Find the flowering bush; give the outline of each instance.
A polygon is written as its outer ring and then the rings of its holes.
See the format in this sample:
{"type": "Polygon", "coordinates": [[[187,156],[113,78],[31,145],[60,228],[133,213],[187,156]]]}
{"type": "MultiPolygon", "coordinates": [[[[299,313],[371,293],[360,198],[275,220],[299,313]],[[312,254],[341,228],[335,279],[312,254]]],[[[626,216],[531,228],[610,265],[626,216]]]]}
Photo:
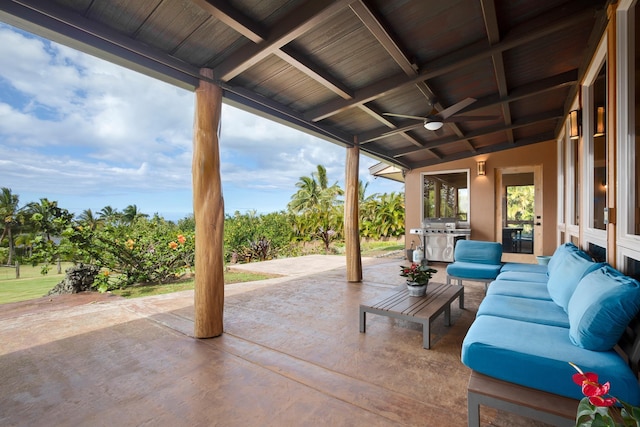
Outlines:
{"type": "Polygon", "coordinates": [[[578,372],[572,378],[574,382],[582,387],[582,393],[586,396],[579,402],[576,419],[576,427],[601,427],[633,426],[640,427],[640,408],[628,404],[614,397],[609,394],[610,386],[609,381],[601,385],[598,381],[598,375],[590,372],[584,374],[578,366],[570,362],[570,363],[578,372]]]}
{"type": "Polygon", "coordinates": [[[427,266],[422,265],[418,263],[412,263],[410,267],[401,266],[401,270],[400,275],[408,278],[407,280],[408,282],[417,283],[420,285],[427,284],[433,273],[438,271],[427,266]]]}
{"type": "Polygon", "coordinates": [[[140,283],[167,283],[180,278],[183,274],[192,272],[195,250],[195,237],[192,231],[182,230],[175,225],[158,218],[149,219],[139,218],[131,224],[106,224],[95,229],[79,225],[68,229],[63,236],[75,246],[74,259],[99,266],[104,269],[94,282],[94,287],[100,292],[129,286],[140,283]]]}

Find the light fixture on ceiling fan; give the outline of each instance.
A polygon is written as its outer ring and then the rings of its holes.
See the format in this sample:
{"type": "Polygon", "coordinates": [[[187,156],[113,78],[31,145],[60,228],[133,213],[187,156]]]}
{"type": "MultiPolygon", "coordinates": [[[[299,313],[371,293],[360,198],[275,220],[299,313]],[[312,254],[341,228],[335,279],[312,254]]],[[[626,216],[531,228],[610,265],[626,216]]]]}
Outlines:
{"type": "Polygon", "coordinates": [[[391,113],[383,113],[383,115],[418,120],[422,120],[426,130],[436,131],[440,129],[444,126],[444,123],[453,122],[476,121],[493,120],[499,118],[496,116],[463,116],[455,117],[455,114],[477,101],[473,98],[467,98],[439,112],[425,116],[416,116],[391,113]]]}
{"type": "Polygon", "coordinates": [[[436,120],[430,121],[425,119],[424,124],[425,129],[433,131],[436,131],[442,128],[444,124],[444,122],[436,120]]]}

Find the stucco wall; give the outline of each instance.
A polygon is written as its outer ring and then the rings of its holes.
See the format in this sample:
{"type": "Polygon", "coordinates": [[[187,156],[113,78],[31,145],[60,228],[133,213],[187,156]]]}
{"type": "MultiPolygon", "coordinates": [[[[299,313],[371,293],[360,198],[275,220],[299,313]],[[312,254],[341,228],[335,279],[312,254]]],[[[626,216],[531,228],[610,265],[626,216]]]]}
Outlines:
{"type": "Polygon", "coordinates": [[[500,241],[496,234],[496,212],[500,207],[495,196],[495,169],[508,167],[541,165],[543,179],[543,254],[551,256],[557,245],[556,239],[557,217],[557,162],[556,141],[546,142],[494,153],[479,155],[475,157],[414,170],[407,173],[405,179],[406,223],[406,238],[407,248],[414,236],[407,232],[412,228],[417,228],[421,226],[421,193],[420,178],[422,172],[428,172],[465,169],[469,169],[470,191],[470,224],[472,231],[471,239],[480,240],[500,241]],[[476,176],[476,162],[480,160],[486,160],[486,176],[476,176]]]}

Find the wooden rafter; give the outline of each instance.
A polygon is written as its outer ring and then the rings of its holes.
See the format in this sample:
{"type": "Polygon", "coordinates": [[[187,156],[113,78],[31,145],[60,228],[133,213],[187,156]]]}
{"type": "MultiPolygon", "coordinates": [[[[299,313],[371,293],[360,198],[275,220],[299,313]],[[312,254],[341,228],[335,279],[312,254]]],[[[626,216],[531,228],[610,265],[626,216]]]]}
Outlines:
{"type": "Polygon", "coordinates": [[[306,119],[313,121],[319,121],[361,104],[369,102],[395,91],[442,75],[491,57],[496,53],[512,49],[553,33],[567,28],[576,26],[583,22],[593,18],[593,11],[587,10],[528,32],[504,39],[492,46],[485,42],[476,43],[461,50],[446,55],[420,71],[416,76],[408,77],[402,73],[374,83],[355,92],[353,99],[347,101],[339,99],[305,112],[306,119]]]}
{"type": "MultiPolygon", "coordinates": [[[[492,46],[500,42],[500,33],[494,0],[481,0],[481,4],[488,40],[492,46]]],[[[501,98],[508,96],[508,89],[504,64],[503,55],[501,51],[492,55],[494,70],[498,91],[501,98]]],[[[502,103],[502,114],[506,125],[511,124],[512,120],[510,107],[508,103],[502,103]]],[[[506,130],[507,138],[510,142],[514,142],[513,130],[506,130]]]]}
{"type": "Polygon", "coordinates": [[[223,81],[229,81],[270,55],[276,54],[279,49],[323,22],[342,10],[353,0],[341,0],[330,2],[323,0],[309,0],[294,9],[273,26],[269,36],[262,42],[255,44],[251,43],[237,50],[222,64],[214,69],[215,76],[223,81]]]}

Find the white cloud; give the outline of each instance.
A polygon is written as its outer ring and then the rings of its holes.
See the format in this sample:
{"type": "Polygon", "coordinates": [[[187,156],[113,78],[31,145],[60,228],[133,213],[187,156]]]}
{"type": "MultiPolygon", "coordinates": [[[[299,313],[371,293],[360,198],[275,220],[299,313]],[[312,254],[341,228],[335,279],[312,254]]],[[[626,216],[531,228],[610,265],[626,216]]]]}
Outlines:
{"type": "MultiPolygon", "coordinates": [[[[42,197],[54,199],[59,195],[119,194],[123,193],[142,194],[191,190],[192,135],[194,108],[194,94],[57,44],[34,37],[0,24],[0,160],[0,186],[9,187],[16,193],[42,193],[42,197]]],[[[319,163],[326,167],[331,182],[343,180],[345,149],[301,132],[223,104],[220,145],[222,180],[226,187],[260,192],[281,191],[286,197],[294,192],[299,176],[310,175],[319,163]]],[[[377,161],[361,156],[361,179],[369,179],[367,168],[377,161]]],[[[248,199],[242,206],[251,205],[248,199]]]]}

